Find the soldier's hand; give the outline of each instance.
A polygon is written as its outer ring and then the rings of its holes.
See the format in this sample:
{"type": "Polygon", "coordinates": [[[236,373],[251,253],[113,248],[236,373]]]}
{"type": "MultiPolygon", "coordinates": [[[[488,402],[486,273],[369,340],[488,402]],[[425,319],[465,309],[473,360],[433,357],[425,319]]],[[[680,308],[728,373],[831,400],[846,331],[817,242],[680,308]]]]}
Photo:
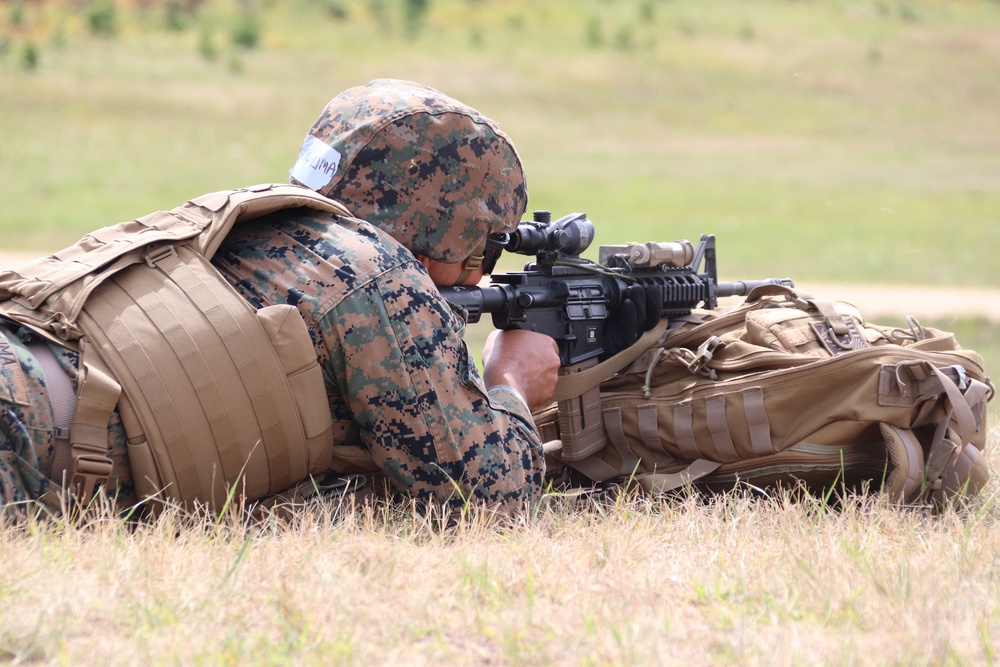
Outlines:
{"type": "Polygon", "coordinates": [[[483,351],[484,379],[486,386],[507,385],[514,387],[524,398],[530,410],[534,411],[546,405],[551,398],[556,386],[560,364],[558,346],[552,338],[540,333],[523,330],[500,331],[496,330],[489,335],[483,351]]]}

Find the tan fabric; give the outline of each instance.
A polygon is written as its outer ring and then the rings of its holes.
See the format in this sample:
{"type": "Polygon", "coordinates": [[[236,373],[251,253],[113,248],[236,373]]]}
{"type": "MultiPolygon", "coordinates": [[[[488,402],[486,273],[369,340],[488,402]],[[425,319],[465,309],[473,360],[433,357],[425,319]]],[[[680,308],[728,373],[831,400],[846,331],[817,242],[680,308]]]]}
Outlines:
{"type": "Polygon", "coordinates": [[[95,458],[103,450],[108,420],[117,403],[128,435],[133,478],[141,495],[190,506],[222,507],[234,489],[244,499],[253,500],[288,487],[327,467],[332,453],[331,420],[319,366],[306,327],[294,306],[273,306],[256,311],[226,283],[208,261],[233,225],[284,208],[305,206],[339,215],[350,215],[342,206],[302,187],[266,184],[247,189],[210,193],[179,207],[93,232],[61,252],[16,266],[0,274],[0,313],[66,345],[79,345],[87,373],[78,391],[79,405],[69,434],[75,459],[67,475],[84,501],[111,469],[95,458]]]}
{"type": "MultiPolygon", "coordinates": [[[[687,485],[716,490],[743,483],[755,487],[803,484],[821,489],[839,485],[882,489],[899,503],[944,502],[956,496],[977,494],[989,475],[982,453],[986,437],[986,403],[994,395],[979,354],[959,346],[951,334],[924,327],[918,337],[867,322],[853,306],[817,299],[789,288],[769,286],[750,295],[742,306],[725,312],[705,313],[699,320],[670,331],[662,343],[637,358],[624,371],[599,386],[607,443],[586,457],[556,453],[554,458],[586,475],[600,470],[600,481],[642,475],[647,488],[665,490],[687,485]]],[[[540,428],[551,440],[559,440],[561,423],[549,409],[535,415],[540,428]]]]}

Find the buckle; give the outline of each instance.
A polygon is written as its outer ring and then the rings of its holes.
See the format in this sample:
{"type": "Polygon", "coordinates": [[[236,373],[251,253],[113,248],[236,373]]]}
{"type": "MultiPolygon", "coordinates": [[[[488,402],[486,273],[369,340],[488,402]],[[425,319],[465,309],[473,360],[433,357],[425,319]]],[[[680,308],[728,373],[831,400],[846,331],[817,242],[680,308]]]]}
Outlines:
{"type": "Polygon", "coordinates": [[[960,391],[964,392],[968,389],[970,382],[966,370],[963,366],[957,364],[950,367],[948,367],[957,374],[958,379],[956,383],[960,391]]]}
{"type": "Polygon", "coordinates": [[[717,336],[709,336],[699,347],[696,352],[685,348],[674,348],[668,352],[669,356],[681,362],[689,372],[695,375],[702,375],[713,380],[717,379],[717,372],[713,369],[707,368],[707,364],[712,360],[715,351],[726,344],[717,336]]]}
{"type": "Polygon", "coordinates": [[[145,261],[150,268],[157,268],[157,263],[171,256],[177,257],[177,252],[173,244],[165,246],[156,246],[150,247],[149,251],[142,256],[145,261]]]}
{"type": "Polygon", "coordinates": [[[853,351],[855,342],[855,331],[847,325],[842,317],[827,316],[826,321],[829,328],[829,332],[830,338],[835,345],[842,350],[847,351],[853,351]],[[847,340],[841,340],[842,335],[847,340]]]}
{"type": "Polygon", "coordinates": [[[86,504],[91,500],[94,490],[98,483],[107,482],[110,478],[113,468],[113,463],[99,447],[77,443],[71,446],[72,463],[69,484],[70,490],[81,504],[86,504]]]}

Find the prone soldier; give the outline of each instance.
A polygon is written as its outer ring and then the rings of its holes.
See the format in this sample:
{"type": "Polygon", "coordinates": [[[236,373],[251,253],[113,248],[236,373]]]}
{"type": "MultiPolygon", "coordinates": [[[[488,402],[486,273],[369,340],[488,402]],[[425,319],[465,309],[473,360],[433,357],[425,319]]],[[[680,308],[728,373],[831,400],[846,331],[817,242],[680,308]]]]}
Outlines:
{"type": "MultiPolygon", "coordinates": [[[[319,424],[323,452],[307,461],[296,461],[292,446],[269,451],[261,469],[270,471],[270,486],[255,484],[248,466],[243,486],[274,491],[275,478],[291,486],[323,473],[379,472],[395,491],[428,503],[445,503],[456,498],[514,510],[536,501],[542,490],[545,457],[530,412],[547,402],[556,386],[559,352],[551,337],[528,331],[493,331],[484,350],[482,377],[463,340],[464,322],[439,293],[438,286],[472,285],[493,269],[483,255],[488,235],[513,231],[525,209],[527,193],[522,163],[511,141],[490,118],[436,90],[412,82],[380,79],[334,96],[310,130],[290,173],[293,184],[344,204],[350,216],[299,207],[276,210],[235,226],[208,257],[216,273],[204,280],[223,279],[254,309],[291,305],[304,322],[321,375],[329,417],[302,416],[319,424]]],[[[76,322],[62,322],[53,336],[14,314],[27,307],[23,291],[38,284],[27,265],[0,274],[0,288],[9,298],[0,307],[0,500],[4,515],[21,514],[39,500],[52,508],[64,506],[68,495],[85,502],[97,487],[126,507],[149,495],[172,494],[148,480],[192,480],[179,501],[213,503],[212,478],[220,476],[219,464],[198,461],[223,461],[237,450],[249,461],[256,450],[224,449],[221,443],[196,442],[187,450],[177,449],[182,435],[163,438],[168,455],[138,457],[155,430],[156,404],[121,377],[111,378],[122,399],[110,402],[105,431],[96,446],[83,447],[84,419],[95,403],[81,389],[102,376],[86,368],[73,335],[76,322]],[[218,456],[206,456],[203,448],[219,448],[218,456]],[[195,462],[181,465],[182,453],[195,462]]],[[[174,258],[148,253],[144,256],[151,269],[170,265],[174,258]]],[[[75,247],[87,251],[101,235],[95,232],[75,247]]],[[[206,420],[215,430],[220,419],[206,407],[206,420]]],[[[171,392],[166,374],[157,378],[171,392]]],[[[177,427],[158,421],[161,430],[177,427]]]]}

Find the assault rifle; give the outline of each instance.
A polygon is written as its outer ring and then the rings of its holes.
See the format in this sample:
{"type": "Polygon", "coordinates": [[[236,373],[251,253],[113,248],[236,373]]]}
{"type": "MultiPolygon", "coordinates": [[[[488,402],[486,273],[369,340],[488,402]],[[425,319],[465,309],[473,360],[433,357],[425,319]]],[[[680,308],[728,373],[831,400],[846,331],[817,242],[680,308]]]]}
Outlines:
{"type": "Polygon", "coordinates": [[[702,235],[696,248],[690,241],[634,243],[600,246],[598,264],[580,257],[594,239],[594,226],[584,213],[572,213],[553,222],[548,211],[535,211],[532,221],[520,223],[515,232],[494,239],[504,250],[537,257],[535,262],[528,262],[523,272],[492,275],[489,287],[452,287],[440,289],[447,300],[468,310],[468,322],[477,323],[485,312],[490,314],[497,329],[527,329],[547,334],[559,344],[562,366],[572,366],[594,358],[606,358],[635,340],[641,331],[622,336],[622,307],[630,303],[640,311],[638,325],[647,330],[663,317],[670,318],[688,314],[697,307],[716,309],[720,297],[743,296],[760,284],[794,285],[790,279],[718,282],[715,235],[702,235]]]}
{"type": "MultiPolygon", "coordinates": [[[[552,222],[549,211],[536,211],[531,221],[521,222],[513,233],[491,237],[495,252],[494,261],[500,249],[536,257],[520,272],[492,275],[489,287],[453,287],[440,289],[445,299],[468,310],[468,322],[477,323],[485,313],[490,313],[497,329],[525,329],[543,333],[554,339],[559,347],[563,375],[581,372],[634,343],[643,330],[651,329],[661,319],[688,315],[695,307],[716,308],[720,297],[742,296],[758,285],[775,284],[794,286],[790,279],[771,279],[720,283],[717,279],[715,235],[702,235],[697,247],[688,241],[636,243],[600,246],[598,263],[580,257],[594,239],[594,226],[584,213],[572,213],[552,222]]],[[[559,402],[560,432],[564,445],[573,440],[573,448],[580,456],[599,450],[604,444],[599,388],[595,386],[581,395],[559,402]]]]}

